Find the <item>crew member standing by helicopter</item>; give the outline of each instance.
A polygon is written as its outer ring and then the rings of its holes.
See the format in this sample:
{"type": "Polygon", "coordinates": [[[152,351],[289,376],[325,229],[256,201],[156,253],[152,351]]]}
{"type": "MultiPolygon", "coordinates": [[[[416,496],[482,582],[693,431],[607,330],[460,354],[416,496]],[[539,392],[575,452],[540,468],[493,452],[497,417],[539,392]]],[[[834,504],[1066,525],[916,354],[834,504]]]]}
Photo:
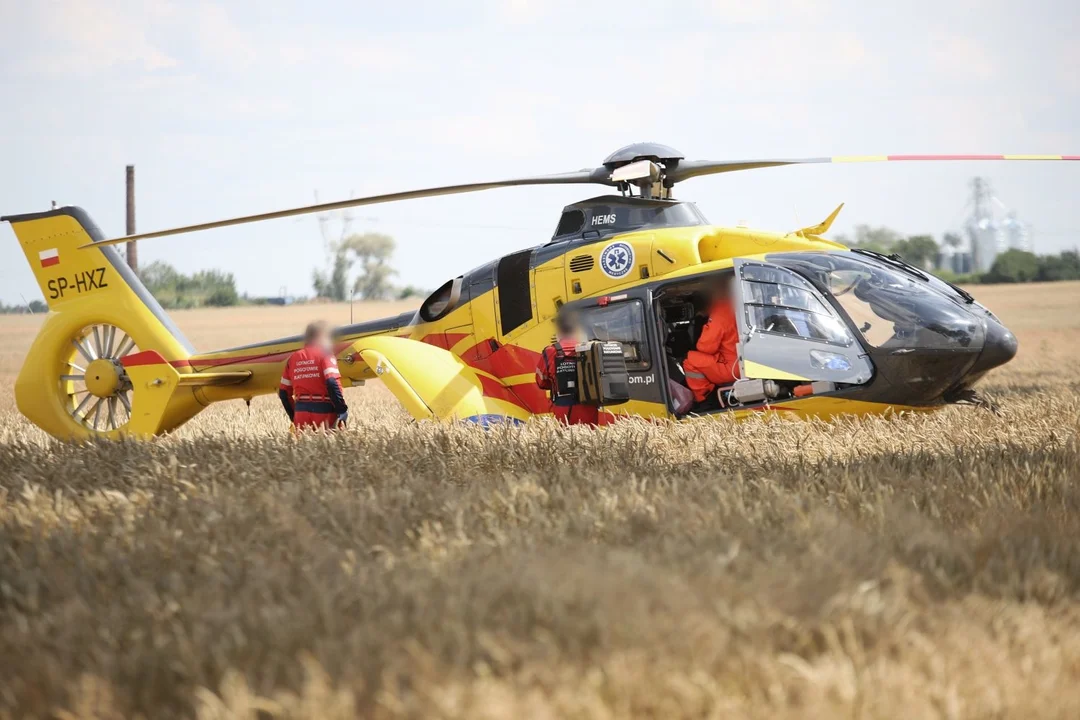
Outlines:
{"type": "Polygon", "coordinates": [[[687,386],[693,391],[696,404],[706,402],[717,388],[733,384],[738,375],[738,362],[737,347],[739,334],[733,304],[731,287],[732,277],[727,277],[716,287],[708,310],[707,319],[701,331],[694,349],[688,353],[683,365],[687,386]]]}
{"type": "Polygon", "coordinates": [[[594,426],[598,424],[599,408],[595,405],[580,402],[578,383],[578,355],[576,347],[581,335],[575,316],[568,312],[558,313],[555,323],[557,335],[553,343],[544,348],[536,369],[536,382],[539,387],[549,391],[552,403],[552,410],[555,418],[570,425],[587,425],[594,426]]]}
{"type": "Polygon", "coordinates": [[[328,324],[319,320],[308,325],[304,337],[304,348],[293,353],[288,359],[281,379],[278,393],[286,412],[296,429],[309,428],[335,429],[343,426],[347,420],[348,408],[343,396],[337,362],[333,352],[332,336],[328,324]]]}

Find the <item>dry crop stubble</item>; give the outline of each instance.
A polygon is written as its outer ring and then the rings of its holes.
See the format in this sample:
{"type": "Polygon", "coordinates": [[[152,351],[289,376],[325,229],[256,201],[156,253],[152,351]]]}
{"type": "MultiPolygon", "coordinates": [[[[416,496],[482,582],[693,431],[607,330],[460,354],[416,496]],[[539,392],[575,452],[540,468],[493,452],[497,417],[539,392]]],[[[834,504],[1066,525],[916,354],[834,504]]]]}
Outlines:
{"type": "MultiPolygon", "coordinates": [[[[975,290],[1020,336],[1021,355],[986,383],[1002,414],[958,406],[933,414],[822,423],[772,419],[665,424],[629,422],[596,432],[544,423],[492,430],[413,423],[378,385],[349,391],[355,421],[342,436],[289,438],[273,398],[212,408],[172,437],[157,442],[73,447],[53,443],[17,416],[9,396],[0,402],[0,716],[295,717],[836,717],[1080,717],[1080,491],[1080,363],[1080,283],[975,290]]],[[[223,322],[245,322],[243,310],[183,313],[178,319],[199,346],[210,347],[223,322]]],[[[262,336],[293,333],[308,312],[291,309],[278,328],[271,312],[246,321],[262,336]]],[[[18,355],[8,350],[0,374],[17,371],[18,355]]]]}

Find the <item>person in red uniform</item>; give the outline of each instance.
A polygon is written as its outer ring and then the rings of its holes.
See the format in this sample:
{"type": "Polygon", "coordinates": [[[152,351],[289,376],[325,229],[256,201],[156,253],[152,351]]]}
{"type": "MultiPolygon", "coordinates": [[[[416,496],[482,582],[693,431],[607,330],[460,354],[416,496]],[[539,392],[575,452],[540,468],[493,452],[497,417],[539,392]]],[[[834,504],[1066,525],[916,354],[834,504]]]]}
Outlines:
{"type": "Polygon", "coordinates": [[[594,426],[598,424],[599,408],[595,405],[580,403],[578,394],[577,355],[576,347],[580,333],[574,316],[569,313],[560,313],[556,318],[556,341],[544,348],[536,368],[536,383],[542,389],[549,390],[554,418],[569,425],[585,425],[594,426]]]}
{"type": "Polygon", "coordinates": [[[689,351],[683,365],[687,386],[693,391],[696,403],[706,402],[715,390],[732,384],[739,375],[737,348],[739,334],[734,309],[731,290],[732,279],[728,276],[718,286],[708,309],[707,320],[699,336],[694,350],[689,351]]]}
{"type": "Polygon", "coordinates": [[[296,429],[315,428],[335,429],[344,425],[347,419],[348,408],[344,400],[336,358],[333,352],[332,338],[329,326],[321,321],[310,324],[305,331],[303,348],[293,353],[288,359],[281,379],[278,393],[285,410],[296,429]]]}

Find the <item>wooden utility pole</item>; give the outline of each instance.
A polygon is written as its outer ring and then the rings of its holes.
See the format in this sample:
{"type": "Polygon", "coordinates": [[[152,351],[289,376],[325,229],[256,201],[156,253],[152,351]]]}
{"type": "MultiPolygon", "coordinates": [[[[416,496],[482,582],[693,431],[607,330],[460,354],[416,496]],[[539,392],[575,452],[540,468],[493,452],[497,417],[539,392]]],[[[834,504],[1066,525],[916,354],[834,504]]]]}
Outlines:
{"type": "MultiPolygon", "coordinates": [[[[129,164],[126,168],[126,235],[132,235],[136,233],[135,212],[135,167],[129,164]]],[[[127,263],[132,270],[138,271],[138,260],[137,243],[133,241],[126,244],[127,263]]]]}

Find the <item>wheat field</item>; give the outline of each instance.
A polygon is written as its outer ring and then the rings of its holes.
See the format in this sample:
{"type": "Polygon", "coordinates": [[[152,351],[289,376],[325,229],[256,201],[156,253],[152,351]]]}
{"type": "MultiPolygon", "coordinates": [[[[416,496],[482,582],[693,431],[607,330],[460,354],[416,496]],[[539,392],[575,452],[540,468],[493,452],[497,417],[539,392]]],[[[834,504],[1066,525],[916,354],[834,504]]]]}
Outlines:
{"type": "MultiPolygon", "coordinates": [[[[1077,718],[1080,707],[1080,282],[973,289],[1020,338],[1019,356],[983,385],[1001,412],[955,406],[934,414],[821,422],[766,419],[659,424],[628,422],[595,431],[546,423],[492,430],[411,422],[378,385],[347,390],[355,419],[342,435],[291,438],[275,398],[212,407],[173,436],[155,442],[73,447],[51,442],[14,411],[12,382],[40,318],[0,317],[0,718],[402,718],[1077,718]]],[[[182,311],[174,317],[198,347],[207,349],[296,332],[308,318],[349,319],[347,306],[182,311]]],[[[399,312],[395,307],[362,308],[365,315],[399,312]]]]}

